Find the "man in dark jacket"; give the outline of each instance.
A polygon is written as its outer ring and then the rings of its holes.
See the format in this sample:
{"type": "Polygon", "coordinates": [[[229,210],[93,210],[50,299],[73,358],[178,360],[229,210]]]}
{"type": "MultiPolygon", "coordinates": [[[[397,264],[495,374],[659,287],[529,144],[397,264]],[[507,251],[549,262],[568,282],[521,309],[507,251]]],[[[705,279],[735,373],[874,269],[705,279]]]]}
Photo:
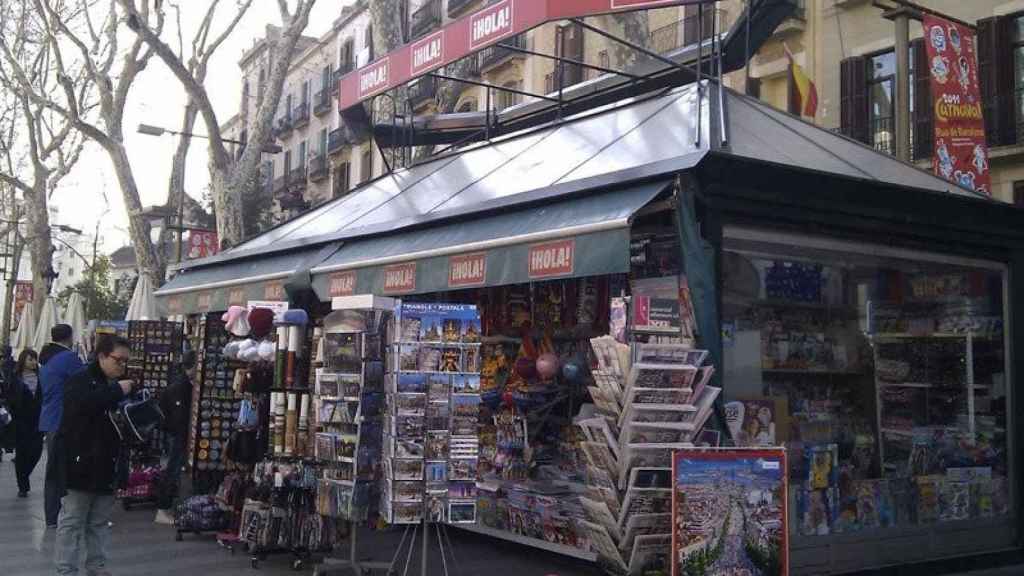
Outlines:
{"type": "Polygon", "coordinates": [[[40,416],[39,431],[46,433],[46,445],[47,461],[46,465],[44,509],[47,528],[56,528],[62,498],[64,494],[64,459],[61,455],[61,448],[57,433],[60,428],[64,402],[64,386],[70,376],[82,370],[84,366],[77,353],[72,350],[73,342],[72,328],[66,324],[58,324],[51,329],[52,342],[44,346],[40,352],[39,363],[41,367],[39,377],[43,395],[43,402],[40,416]]]}
{"type": "Polygon", "coordinates": [[[114,505],[113,492],[115,487],[117,463],[120,453],[119,436],[107,413],[132,391],[132,381],[119,380],[124,374],[130,355],[129,343],[124,338],[105,336],[96,345],[97,358],[82,371],[71,377],[66,384],[63,419],[59,434],[64,445],[67,494],[63,500],[57,532],[56,549],[57,574],[78,574],[80,540],[86,543],[86,572],[91,576],[110,574],[105,569],[110,536],[109,523],[114,505]]]}
{"type": "Polygon", "coordinates": [[[160,396],[160,408],[165,416],[164,427],[169,437],[170,447],[167,464],[161,476],[158,495],[158,509],[155,522],[159,524],[173,524],[174,520],[171,510],[185,458],[186,448],[191,415],[192,384],[187,372],[195,366],[195,353],[188,349],[183,355],[181,364],[175,367],[171,384],[160,396]]]}

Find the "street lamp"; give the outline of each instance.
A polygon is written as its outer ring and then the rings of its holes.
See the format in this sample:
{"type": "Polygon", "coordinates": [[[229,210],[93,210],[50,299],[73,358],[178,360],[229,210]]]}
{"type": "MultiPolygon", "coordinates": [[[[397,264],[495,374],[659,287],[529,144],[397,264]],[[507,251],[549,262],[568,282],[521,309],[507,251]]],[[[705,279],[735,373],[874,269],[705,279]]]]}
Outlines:
{"type": "MultiPolygon", "coordinates": [[[[157,126],[140,123],[137,128],[137,132],[141,134],[153,136],[160,136],[167,134],[178,135],[186,137],[193,137],[209,139],[209,136],[185,132],[176,131],[157,126]]],[[[276,154],[282,152],[283,148],[279,145],[267,143],[260,150],[265,153],[276,154]]],[[[245,146],[247,142],[225,138],[220,139],[225,142],[245,146]]]]}

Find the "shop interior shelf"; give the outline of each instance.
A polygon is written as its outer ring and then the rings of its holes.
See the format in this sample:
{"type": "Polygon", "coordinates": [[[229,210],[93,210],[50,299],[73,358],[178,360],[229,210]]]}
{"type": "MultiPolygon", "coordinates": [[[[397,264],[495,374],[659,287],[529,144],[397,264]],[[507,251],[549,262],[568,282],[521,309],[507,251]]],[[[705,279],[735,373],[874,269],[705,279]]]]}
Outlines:
{"type": "Polygon", "coordinates": [[[762,369],[762,374],[769,375],[775,374],[780,375],[813,375],[820,376],[824,375],[837,376],[865,376],[867,373],[861,370],[850,370],[810,369],[781,368],[774,368],[770,369],[762,369]]]}
{"type": "MultiPolygon", "coordinates": [[[[904,333],[877,333],[870,336],[875,340],[899,340],[932,339],[967,339],[968,333],[932,333],[926,334],[904,333]]],[[[1000,339],[1001,335],[985,334],[972,334],[973,340],[981,340],[1000,339]]]]}
{"type": "Polygon", "coordinates": [[[882,428],[881,431],[884,434],[889,434],[893,435],[910,437],[913,436],[913,432],[909,430],[896,429],[890,428],[882,428]]]}
{"type": "Polygon", "coordinates": [[[545,550],[595,563],[597,556],[594,552],[512,533],[507,531],[492,528],[478,524],[450,524],[451,526],[468,531],[545,550]]]}
{"type": "Polygon", "coordinates": [[[841,304],[835,304],[816,302],[779,299],[761,299],[747,298],[735,296],[725,296],[723,299],[724,304],[753,307],[774,308],[796,308],[831,311],[842,313],[858,312],[858,307],[841,304]]]}

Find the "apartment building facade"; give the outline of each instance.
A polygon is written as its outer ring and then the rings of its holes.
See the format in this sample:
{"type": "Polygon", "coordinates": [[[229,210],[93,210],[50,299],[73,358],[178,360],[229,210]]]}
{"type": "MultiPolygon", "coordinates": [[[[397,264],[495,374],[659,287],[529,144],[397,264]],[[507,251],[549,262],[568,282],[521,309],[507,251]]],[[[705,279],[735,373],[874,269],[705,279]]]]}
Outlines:
{"type": "MultiPolygon", "coordinates": [[[[790,75],[786,47],[816,84],[820,104],[813,122],[825,128],[838,131],[888,153],[895,153],[895,92],[896,69],[894,25],[871,0],[799,0],[796,12],[751,59],[748,92],[780,109],[797,113],[795,89],[790,75]]],[[[982,98],[985,109],[992,178],[992,198],[1024,205],[1024,44],[1024,0],[926,0],[918,4],[976,25],[982,98]]],[[[920,168],[931,169],[932,142],[932,108],[927,75],[915,73],[927,67],[921,22],[910,21],[910,59],[911,155],[920,168]]],[[[743,70],[729,75],[729,85],[740,90],[746,84],[743,70]]],[[[735,14],[742,1],[730,0],[720,2],[727,14],[735,14]]]]}

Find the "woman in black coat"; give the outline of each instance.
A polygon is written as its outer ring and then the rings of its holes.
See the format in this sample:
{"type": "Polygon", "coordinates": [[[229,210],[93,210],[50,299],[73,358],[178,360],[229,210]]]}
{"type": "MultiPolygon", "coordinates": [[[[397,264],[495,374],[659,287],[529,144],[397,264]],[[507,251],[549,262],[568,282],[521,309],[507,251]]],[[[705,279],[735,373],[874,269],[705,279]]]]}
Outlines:
{"type": "Polygon", "coordinates": [[[41,457],[43,446],[43,433],[39,432],[39,423],[42,401],[42,389],[39,382],[38,371],[38,354],[30,349],[24,349],[19,356],[13,380],[12,402],[16,439],[16,472],[18,487],[18,496],[22,498],[27,497],[30,487],[30,476],[41,457]]]}

